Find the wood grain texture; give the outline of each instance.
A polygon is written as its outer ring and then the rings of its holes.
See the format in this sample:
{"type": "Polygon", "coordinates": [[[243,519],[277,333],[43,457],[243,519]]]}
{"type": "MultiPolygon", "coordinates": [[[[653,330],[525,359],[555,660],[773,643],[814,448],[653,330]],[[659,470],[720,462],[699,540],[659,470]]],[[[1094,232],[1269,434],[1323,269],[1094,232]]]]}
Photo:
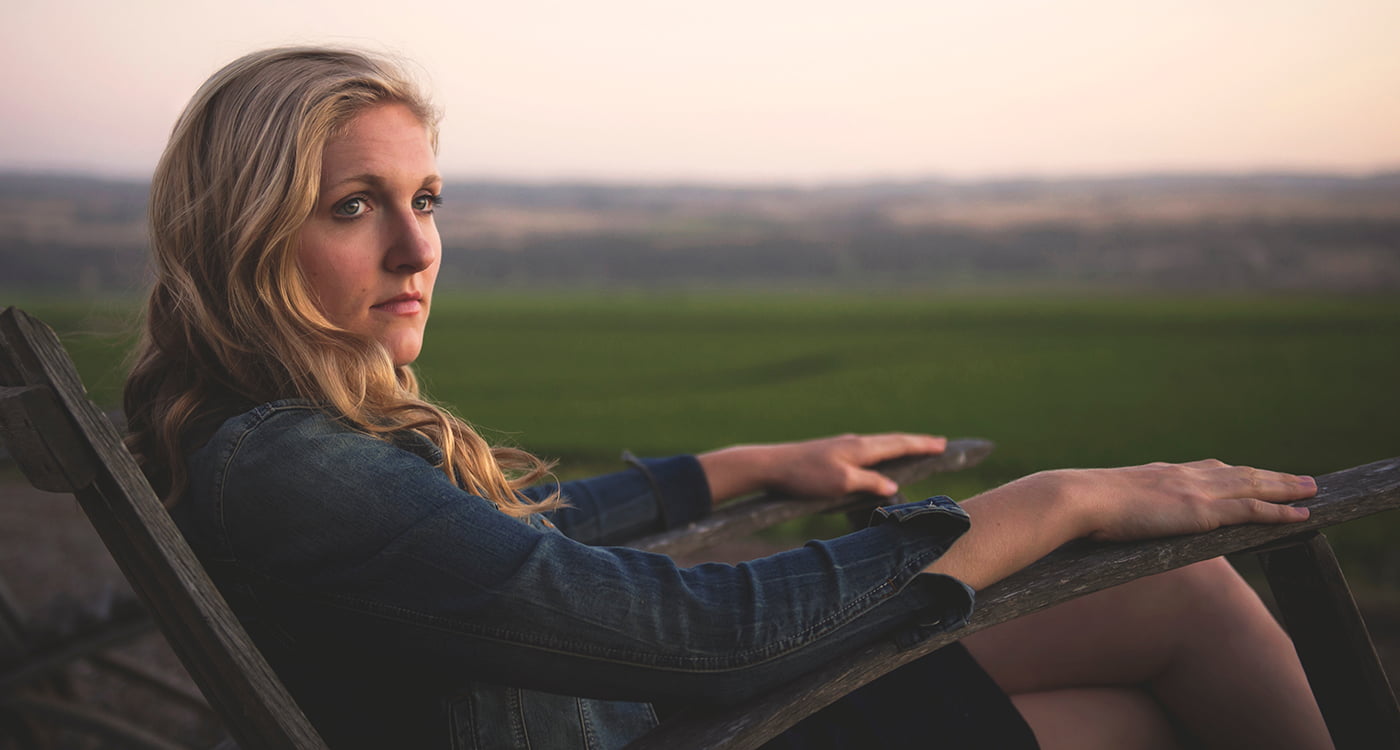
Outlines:
{"type": "MultiPolygon", "coordinates": [[[[863,507],[873,509],[886,499],[869,493],[857,493],[841,496],[799,498],[773,493],[765,493],[722,506],[708,517],[681,527],[631,541],[628,546],[643,550],[681,556],[700,551],[720,541],[749,534],[789,520],[823,512],[843,512],[863,507]]],[[[944,454],[900,457],[871,467],[902,485],[922,479],[935,473],[952,472],[977,465],[994,450],[994,444],[986,439],[965,438],[948,441],[944,454]]]]}
{"type": "Polygon", "coordinates": [[[899,651],[890,643],[876,644],[838,660],[747,705],[695,711],[674,718],[628,746],[630,750],[678,750],[682,748],[754,748],[843,695],[908,662],[981,629],[1114,585],[1211,558],[1298,538],[1336,524],[1400,507],[1400,458],[1393,458],[1318,477],[1319,491],[1316,497],[1296,504],[1311,508],[1309,520],[1291,525],[1247,525],[1228,527],[1200,534],[1120,544],[1072,543],[978,594],[975,612],[964,628],[933,637],[908,650],[899,651]]]}
{"type": "Polygon", "coordinates": [[[287,750],[326,747],[256,648],[204,571],[105,415],[89,401],[75,369],[54,333],[37,320],[12,307],[0,314],[0,339],[7,354],[0,374],[20,377],[23,382],[2,384],[12,386],[42,385],[51,388],[60,408],[71,418],[72,429],[87,442],[97,461],[94,480],[74,493],[125,575],[152,613],[186,668],[242,747],[287,750]]]}

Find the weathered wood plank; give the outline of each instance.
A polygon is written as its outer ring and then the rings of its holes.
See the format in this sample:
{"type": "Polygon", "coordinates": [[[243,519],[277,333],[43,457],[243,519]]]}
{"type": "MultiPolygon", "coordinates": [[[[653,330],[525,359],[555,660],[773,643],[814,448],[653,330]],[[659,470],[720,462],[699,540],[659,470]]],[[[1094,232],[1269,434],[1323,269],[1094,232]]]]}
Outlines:
{"type": "Polygon", "coordinates": [[[1295,544],[1261,551],[1259,555],[1282,618],[1292,638],[1337,749],[1354,750],[1377,747],[1400,747],[1400,711],[1376,651],[1332,550],[1321,534],[1314,534],[1295,544]]]}
{"type": "Polygon", "coordinates": [[[255,647],[205,573],[122,442],[111,422],[90,402],[70,359],[51,330],[22,311],[10,308],[0,314],[0,339],[9,353],[8,362],[1,370],[20,373],[25,382],[4,385],[46,385],[52,389],[62,408],[71,417],[74,431],[90,444],[96,459],[96,475],[92,484],[76,493],[86,513],[130,582],[157,619],[179,657],[210,702],[229,723],[229,729],[242,746],[280,750],[324,748],[324,744],[255,647]]]}
{"type": "MultiPolygon", "coordinates": [[[[630,541],[628,547],[674,555],[687,555],[709,547],[719,541],[749,534],[785,521],[818,513],[844,511],[856,507],[876,508],[884,498],[868,493],[853,493],[848,495],[817,498],[799,498],[773,493],[765,493],[720,507],[710,516],[682,527],[630,541]]],[[[995,449],[991,441],[975,438],[949,440],[945,453],[936,455],[903,457],[883,462],[872,467],[902,485],[925,478],[935,473],[956,471],[977,465],[995,449]]]]}
{"type": "Polygon", "coordinates": [[[890,643],[876,644],[834,662],[747,705],[692,712],[674,718],[628,746],[633,750],[724,747],[736,750],[754,748],[839,697],[908,662],[981,629],[1120,583],[1223,555],[1240,552],[1358,518],[1400,507],[1400,458],[1394,458],[1318,477],[1318,496],[1296,504],[1311,508],[1311,518],[1298,524],[1232,526],[1201,534],[1122,544],[1074,543],[979,593],[977,608],[968,624],[960,630],[936,636],[909,650],[899,651],[890,643]]]}

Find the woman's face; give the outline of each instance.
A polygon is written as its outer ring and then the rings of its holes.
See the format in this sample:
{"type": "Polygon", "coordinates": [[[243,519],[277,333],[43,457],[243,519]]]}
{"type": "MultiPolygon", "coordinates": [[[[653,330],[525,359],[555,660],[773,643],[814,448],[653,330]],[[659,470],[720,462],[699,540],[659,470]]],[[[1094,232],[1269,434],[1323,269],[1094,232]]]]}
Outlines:
{"type": "Polygon", "coordinates": [[[397,367],[412,362],[419,354],[441,254],[441,243],[432,214],[441,201],[441,184],[428,131],[407,106],[389,103],[374,106],[356,116],[342,134],[326,143],[317,205],[299,233],[298,262],[322,311],[336,326],[372,337],[385,346],[397,367]]]}

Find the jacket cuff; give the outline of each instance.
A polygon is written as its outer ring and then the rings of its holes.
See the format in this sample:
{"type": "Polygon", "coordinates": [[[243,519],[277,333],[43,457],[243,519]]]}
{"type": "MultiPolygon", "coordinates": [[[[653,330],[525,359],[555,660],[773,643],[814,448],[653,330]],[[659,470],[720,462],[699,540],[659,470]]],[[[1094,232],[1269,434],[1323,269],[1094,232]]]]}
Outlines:
{"type": "Polygon", "coordinates": [[[711,513],[712,502],[707,479],[697,458],[690,455],[656,459],[652,458],[635,459],[631,462],[635,469],[645,474],[651,483],[665,528],[677,528],[706,517],[711,513]]]}
{"type": "Polygon", "coordinates": [[[878,507],[873,510],[869,525],[874,526],[886,523],[907,524],[916,524],[940,536],[950,536],[954,539],[966,531],[970,526],[970,517],[964,509],[947,496],[934,496],[921,501],[878,507]]]}
{"type": "Polygon", "coordinates": [[[912,647],[934,635],[960,628],[966,624],[974,609],[975,593],[973,589],[958,579],[943,574],[921,573],[914,577],[905,591],[921,603],[904,625],[893,632],[893,641],[899,649],[906,649],[912,647]]]}

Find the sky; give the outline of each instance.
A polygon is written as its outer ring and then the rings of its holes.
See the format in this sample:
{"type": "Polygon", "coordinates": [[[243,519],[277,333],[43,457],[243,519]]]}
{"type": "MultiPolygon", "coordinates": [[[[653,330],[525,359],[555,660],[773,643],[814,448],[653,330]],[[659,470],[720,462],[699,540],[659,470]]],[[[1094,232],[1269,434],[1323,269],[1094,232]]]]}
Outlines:
{"type": "Polygon", "coordinates": [[[147,178],[181,108],[205,77],[242,53],[269,46],[311,43],[351,45],[401,55],[417,65],[445,112],[439,165],[448,178],[825,183],[876,179],[1054,177],[1152,172],[1322,171],[1361,174],[1400,168],[1400,0],[1169,0],[1144,4],[1114,0],[843,0],[709,0],[703,3],[637,0],[388,3],[383,0],[38,2],[7,0],[0,17],[0,169],[35,169],[147,178]]]}

